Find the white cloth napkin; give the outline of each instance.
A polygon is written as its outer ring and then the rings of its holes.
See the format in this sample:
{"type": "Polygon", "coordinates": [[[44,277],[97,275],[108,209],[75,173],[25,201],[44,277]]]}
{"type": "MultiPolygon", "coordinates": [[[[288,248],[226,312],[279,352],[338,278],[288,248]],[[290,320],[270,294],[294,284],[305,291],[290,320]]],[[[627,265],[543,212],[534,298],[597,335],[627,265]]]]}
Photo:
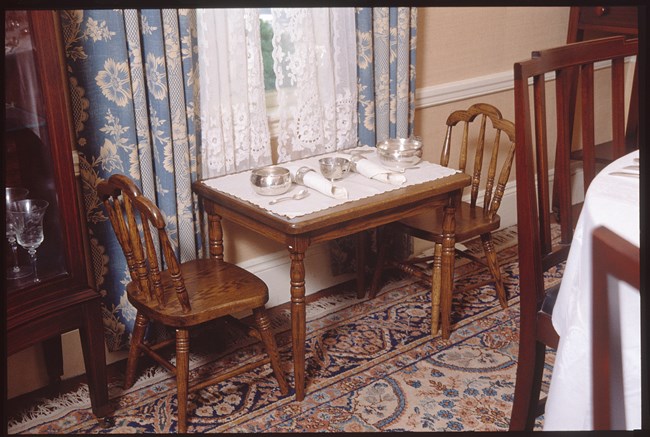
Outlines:
{"type": "Polygon", "coordinates": [[[397,186],[403,185],[406,181],[406,176],[403,174],[391,171],[365,158],[361,158],[351,165],[355,170],[355,171],[370,179],[374,179],[379,181],[397,186]]]}
{"type": "MultiPolygon", "coordinates": [[[[346,188],[335,185],[321,174],[317,171],[311,171],[304,174],[303,181],[304,185],[330,197],[337,199],[348,199],[348,192],[346,188]]],[[[290,170],[293,180],[300,166],[290,165],[285,166],[290,170]]]]}

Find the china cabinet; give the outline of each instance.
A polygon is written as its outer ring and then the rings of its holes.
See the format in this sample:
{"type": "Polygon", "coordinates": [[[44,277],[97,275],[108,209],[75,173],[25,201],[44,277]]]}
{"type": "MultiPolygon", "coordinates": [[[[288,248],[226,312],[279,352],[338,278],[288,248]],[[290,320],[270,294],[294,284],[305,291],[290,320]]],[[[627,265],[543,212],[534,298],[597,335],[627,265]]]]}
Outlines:
{"type": "MultiPolygon", "coordinates": [[[[6,187],[20,187],[28,190],[27,198],[44,200],[49,203],[43,221],[43,240],[37,250],[36,264],[40,281],[36,282],[33,273],[14,279],[5,274],[7,356],[38,343],[43,343],[48,373],[53,382],[59,380],[63,372],[63,362],[60,334],[79,329],[93,413],[100,418],[108,414],[107,378],[100,296],[94,287],[83,207],[80,196],[80,180],[75,173],[71,109],[63,58],[63,46],[60,35],[58,16],[55,11],[5,11],[5,95],[4,170],[6,187]]],[[[9,272],[14,262],[9,240],[5,240],[5,271],[9,272]]],[[[17,264],[30,265],[29,253],[19,245],[17,264]]]]}

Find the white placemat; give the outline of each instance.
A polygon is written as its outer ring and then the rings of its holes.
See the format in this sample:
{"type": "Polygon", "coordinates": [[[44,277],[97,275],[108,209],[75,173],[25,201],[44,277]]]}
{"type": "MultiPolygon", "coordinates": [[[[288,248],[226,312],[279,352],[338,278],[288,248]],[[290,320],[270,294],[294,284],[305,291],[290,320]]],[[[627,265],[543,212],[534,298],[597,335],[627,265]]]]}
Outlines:
{"type": "MultiPolygon", "coordinates": [[[[341,180],[333,181],[334,185],[345,189],[348,194],[347,198],[332,198],[313,189],[294,184],[288,193],[277,196],[265,196],[255,193],[250,182],[251,170],[202,181],[206,186],[233,196],[276,214],[291,218],[297,217],[401,188],[431,181],[457,173],[460,171],[425,161],[421,161],[416,168],[407,169],[403,174],[407,180],[401,185],[396,185],[369,178],[358,173],[351,172],[341,180]],[[306,188],[311,194],[302,200],[289,200],[272,205],[268,204],[273,198],[291,196],[302,188],[306,188]]],[[[350,157],[349,153],[355,151],[362,152],[364,157],[375,164],[381,164],[373,146],[363,146],[354,148],[341,152],[329,153],[287,163],[279,164],[291,169],[307,166],[320,173],[318,160],[323,157],[336,156],[350,157]]]]}

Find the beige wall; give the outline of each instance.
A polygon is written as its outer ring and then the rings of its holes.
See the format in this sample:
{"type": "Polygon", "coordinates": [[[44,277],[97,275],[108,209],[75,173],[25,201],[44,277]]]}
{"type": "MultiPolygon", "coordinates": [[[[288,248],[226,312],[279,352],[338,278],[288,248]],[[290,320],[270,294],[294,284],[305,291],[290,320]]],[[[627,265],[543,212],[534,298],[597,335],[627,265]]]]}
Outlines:
{"type": "MultiPolygon", "coordinates": [[[[512,71],[513,62],[528,58],[532,50],[545,48],[565,43],[569,7],[502,7],[456,8],[431,7],[418,9],[418,38],[416,82],[419,94],[425,93],[432,87],[441,87],[461,81],[512,71]]],[[[491,103],[500,108],[506,118],[513,119],[513,97],[511,90],[440,104],[435,104],[416,109],[415,126],[416,134],[423,137],[425,144],[425,158],[437,163],[444,134],[443,129],[447,115],[457,108],[467,108],[470,104],[480,101],[491,103]]],[[[28,349],[8,359],[8,398],[39,388],[46,383],[46,376],[41,349],[37,347],[28,349]]],[[[224,229],[227,260],[237,263],[272,253],[286,250],[282,245],[265,240],[234,224],[225,224],[224,229]]],[[[64,335],[64,378],[75,376],[84,371],[78,333],[74,332],[64,335]]],[[[109,354],[108,359],[110,363],[123,355],[109,354]]]]}
{"type": "MultiPolygon", "coordinates": [[[[569,7],[430,7],[418,9],[418,27],[416,81],[417,92],[422,93],[430,88],[437,88],[474,78],[489,77],[503,73],[512,74],[514,62],[530,58],[531,51],[565,44],[569,13],[569,7]]],[[[511,89],[496,93],[477,96],[464,100],[417,108],[415,116],[415,134],[422,137],[425,143],[425,159],[438,163],[444,135],[445,119],[454,110],[468,108],[472,103],[483,102],[492,104],[501,110],[504,117],[514,122],[514,97],[511,89]]]]}
{"type": "Polygon", "coordinates": [[[531,51],[565,44],[569,13],[569,7],[429,7],[418,9],[417,59],[416,86],[420,88],[481,76],[513,69],[513,63],[530,57],[531,51]]]}

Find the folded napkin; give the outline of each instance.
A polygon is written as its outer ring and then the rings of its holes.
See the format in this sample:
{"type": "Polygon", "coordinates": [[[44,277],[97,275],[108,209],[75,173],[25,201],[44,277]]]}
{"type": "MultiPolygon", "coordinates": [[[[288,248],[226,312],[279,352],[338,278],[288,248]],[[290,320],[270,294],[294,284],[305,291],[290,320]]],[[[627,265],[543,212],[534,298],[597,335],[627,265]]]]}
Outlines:
{"type": "MultiPolygon", "coordinates": [[[[303,179],[303,183],[304,185],[330,197],[337,199],[348,199],[348,194],[347,189],[343,187],[337,186],[323,176],[318,171],[314,170],[315,171],[310,171],[304,174],[303,179]]],[[[293,179],[295,182],[295,176],[300,166],[291,166],[287,165],[286,167],[290,170],[293,179]]]]}
{"type": "Polygon", "coordinates": [[[360,157],[359,159],[353,160],[352,169],[357,172],[368,178],[391,184],[397,186],[403,185],[406,181],[406,178],[404,174],[393,172],[367,159],[360,157]]]}

